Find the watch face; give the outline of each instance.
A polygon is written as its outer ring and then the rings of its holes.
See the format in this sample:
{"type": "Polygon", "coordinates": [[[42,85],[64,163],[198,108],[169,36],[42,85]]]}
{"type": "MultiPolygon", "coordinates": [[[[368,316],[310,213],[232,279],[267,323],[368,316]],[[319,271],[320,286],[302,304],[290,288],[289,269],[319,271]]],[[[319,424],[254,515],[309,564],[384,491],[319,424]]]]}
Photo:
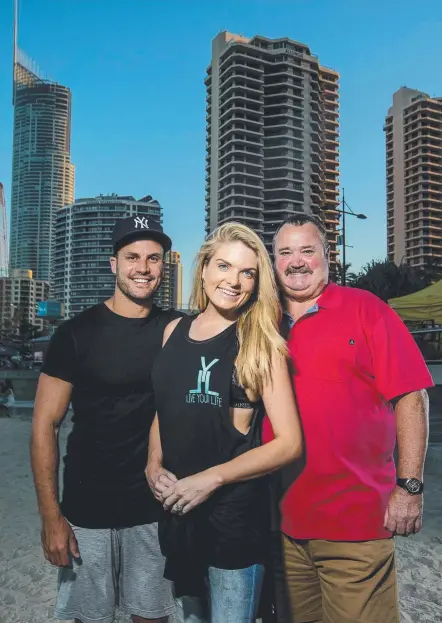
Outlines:
{"type": "Polygon", "coordinates": [[[421,484],[419,480],[412,478],[407,481],[406,486],[407,490],[411,493],[417,493],[419,492],[421,488],[421,484]]]}

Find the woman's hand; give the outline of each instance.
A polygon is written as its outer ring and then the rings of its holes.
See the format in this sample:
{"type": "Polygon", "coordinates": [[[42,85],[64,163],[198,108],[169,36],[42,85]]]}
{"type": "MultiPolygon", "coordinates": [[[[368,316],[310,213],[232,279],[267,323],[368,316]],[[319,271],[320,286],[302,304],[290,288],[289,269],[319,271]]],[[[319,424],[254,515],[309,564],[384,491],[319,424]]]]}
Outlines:
{"type": "Polygon", "coordinates": [[[211,469],[210,469],[178,481],[168,488],[163,494],[163,506],[165,510],[169,510],[173,513],[181,514],[185,514],[189,512],[197,506],[205,502],[222,483],[220,477],[211,469]]]}
{"type": "Polygon", "coordinates": [[[146,478],[149,486],[155,498],[162,504],[164,500],[162,495],[173,486],[177,481],[176,476],[164,468],[159,464],[149,463],[145,471],[146,478]]]}

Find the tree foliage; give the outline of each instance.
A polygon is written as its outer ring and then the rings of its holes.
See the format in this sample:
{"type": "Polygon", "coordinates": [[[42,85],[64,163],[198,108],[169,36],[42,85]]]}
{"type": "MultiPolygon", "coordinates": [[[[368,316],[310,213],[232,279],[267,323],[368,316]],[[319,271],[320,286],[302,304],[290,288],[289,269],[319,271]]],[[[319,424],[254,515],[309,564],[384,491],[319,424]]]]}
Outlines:
{"type": "Polygon", "coordinates": [[[417,269],[404,263],[398,265],[391,261],[387,260],[372,260],[364,266],[358,274],[352,279],[347,279],[347,285],[367,290],[373,293],[383,300],[388,302],[388,299],[404,296],[423,289],[440,278],[441,272],[441,268],[440,264],[433,262],[422,269],[417,269]]]}
{"type": "Polygon", "coordinates": [[[330,279],[336,283],[342,285],[344,284],[344,274],[345,276],[345,281],[346,285],[353,285],[354,281],[357,276],[354,272],[350,272],[351,264],[346,262],[345,267],[339,262],[335,262],[337,263],[330,269],[330,279]]]}

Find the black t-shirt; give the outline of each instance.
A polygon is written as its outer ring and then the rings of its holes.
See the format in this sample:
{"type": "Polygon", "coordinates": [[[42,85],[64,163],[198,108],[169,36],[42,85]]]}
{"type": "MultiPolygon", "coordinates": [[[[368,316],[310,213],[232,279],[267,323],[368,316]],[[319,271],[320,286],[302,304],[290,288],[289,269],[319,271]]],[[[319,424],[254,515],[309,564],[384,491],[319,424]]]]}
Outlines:
{"type": "Polygon", "coordinates": [[[72,384],[73,429],[69,436],[65,458],[64,483],[61,507],[65,517],[75,525],[91,528],[128,527],[158,521],[162,513],[161,505],[155,501],[148,487],[144,473],[147,459],[149,430],[156,412],[151,377],[151,369],[155,358],[161,350],[164,329],[169,322],[183,314],[173,310],[163,311],[154,305],[148,318],[128,318],[114,313],[104,303],[89,309],[60,326],[51,341],[42,370],[47,375],[65,380],[72,384]]]}

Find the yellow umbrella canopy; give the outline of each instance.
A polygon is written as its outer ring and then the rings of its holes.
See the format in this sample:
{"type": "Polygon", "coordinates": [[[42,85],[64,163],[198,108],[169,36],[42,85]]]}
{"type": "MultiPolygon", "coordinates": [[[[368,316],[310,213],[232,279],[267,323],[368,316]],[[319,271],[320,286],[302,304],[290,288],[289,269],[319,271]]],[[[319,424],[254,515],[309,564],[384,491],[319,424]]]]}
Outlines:
{"type": "Polygon", "coordinates": [[[388,302],[392,309],[394,309],[403,320],[416,321],[432,321],[438,324],[442,324],[442,279],[421,291],[397,298],[390,299],[388,302]]]}

